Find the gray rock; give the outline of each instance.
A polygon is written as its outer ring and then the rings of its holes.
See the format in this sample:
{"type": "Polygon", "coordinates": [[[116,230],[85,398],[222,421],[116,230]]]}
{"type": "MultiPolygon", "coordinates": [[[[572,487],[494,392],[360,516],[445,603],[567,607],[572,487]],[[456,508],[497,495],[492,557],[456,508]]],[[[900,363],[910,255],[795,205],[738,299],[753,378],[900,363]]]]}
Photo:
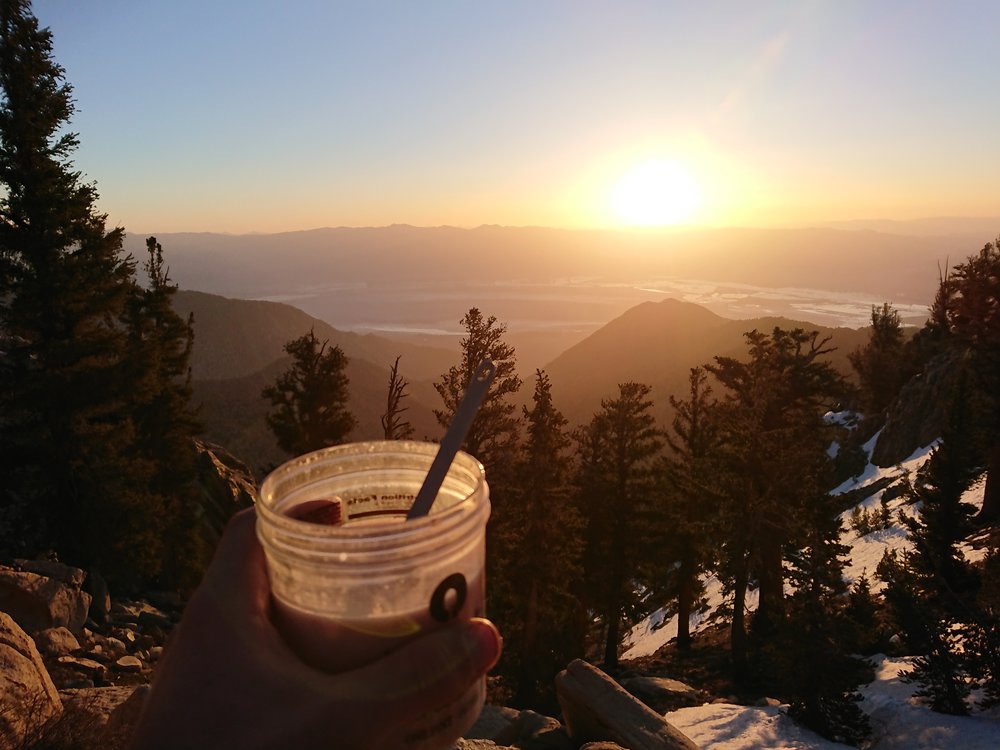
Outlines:
{"type": "Polygon", "coordinates": [[[82,673],[95,676],[103,674],[106,668],[101,662],[90,658],[69,656],[62,656],[57,659],[58,663],[82,673]]]}
{"type": "Polygon", "coordinates": [[[121,640],[113,636],[109,636],[104,639],[104,647],[117,655],[123,655],[127,653],[127,645],[121,640]]]}
{"type": "Polygon", "coordinates": [[[520,713],[518,710],[507,707],[485,704],[481,713],[474,724],[464,735],[466,739],[485,739],[494,740],[500,732],[516,720],[520,713]]]}
{"type": "Polygon", "coordinates": [[[30,633],[54,627],[65,627],[75,634],[82,632],[90,602],[90,596],[71,583],[34,572],[0,567],[0,611],[6,612],[26,631],[30,633]]]}
{"type": "Polygon", "coordinates": [[[34,633],[33,638],[40,652],[53,656],[60,656],[68,654],[81,648],[80,643],[70,630],[64,627],[54,627],[34,633]]]}
{"type": "Polygon", "coordinates": [[[0,612],[0,749],[17,748],[24,739],[61,714],[62,706],[58,693],[34,643],[21,627],[6,612],[0,612]]]}
{"type": "Polygon", "coordinates": [[[520,712],[516,719],[493,738],[497,743],[517,746],[523,750],[574,750],[566,732],[558,720],[529,710],[520,712]]]}
{"type": "Polygon", "coordinates": [[[138,657],[127,655],[121,657],[114,662],[114,668],[119,671],[124,672],[138,673],[142,671],[143,665],[142,661],[138,657]]]}
{"type": "Polygon", "coordinates": [[[491,740],[483,739],[463,739],[458,740],[453,750],[518,750],[518,748],[509,746],[500,746],[496,744],[491,740]]]}
{"type": "Polygon", "coordinates": [[[668,678],[645,676],[637,676],[622,679],[618,681],[627,691],[658,713],[663,714],[680,708],[700,705],[705,702],[707,697],[696,689],[682,682],[668,678]]]}
{"type": "Polygon", "coordinates": [[[110,716],[117,708],[128,700],[137,689],[132,686],[112,686],[108,687],[91,687],[76,689],[62,689],[59,694],[67,711],[77,715],[85,715],[90,717],[93,724],[100,726],[106,725],[110,716]]]}
{"type": "Polygon", "coordinates": [[[150,649],[149,653],[149,657],[150,661],[154,662],[159,661],[162,656],[164,650],[164,646],[155,646],[150,649]]]}
{"type": "Polygon", "coordinates": [[[638,700],[599,669],[581,660],[574,660],[556,679],[557,695],[569,734],[577,744],[601,741],[614,742],[631,750],[698,750],[697,745],[660,715],[638,700]]]}
{"type": "Polygon", "coordinates": [[[36,560],[16,559],[13,562],[16,569],[29,572],[53,579],[77,589],[81,588],[87,575],[84,571],[58,562],[45,560],[36,560]]]}
{"type": "Polygon", "coordinates": [[[201,491],[201,506],[205,513],[204,519],[215,534],[220,537],[224,527],[233,514],[244,508],[251,507],[255,502],[257,491],[253,473],[250,469],[220,446],[200,440],[195,440],[198,478],[201,491]]]}

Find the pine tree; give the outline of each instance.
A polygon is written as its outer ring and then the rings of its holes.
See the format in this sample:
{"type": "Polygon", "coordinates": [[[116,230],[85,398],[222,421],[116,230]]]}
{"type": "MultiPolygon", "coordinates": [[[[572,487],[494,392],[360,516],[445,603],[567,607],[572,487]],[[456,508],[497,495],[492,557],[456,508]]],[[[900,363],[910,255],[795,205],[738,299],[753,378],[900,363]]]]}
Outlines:
{"type": "Polygon", "coordinates": [[[401,405],[403,399],[406,395],[406,388],[409,384],[407,380],[400,375],[398,371],[400,356],[397,356],[390,370],[390,375],[388,387],[386,411],[381,418],[381,422],[385,440],[405,440],[411,438],[414,433],[411,423],[403,419],[402,414],[409,408],[401,405]]]}
{"type": "Polygon", "coordinates": [[[869,415],[875,416],[882,415],[895,398],[901,388],[913,373],[905,355],[905,341],[899,312],[886,301],[881,308],[873,305],[871,309],[871,337],[866,345],[849,354],[849,360],[859,377],[864,398],[864,408],[869,415]]]}
{"type": "Polygon", "coordinates": [[[511,681],[514,692],[512,706],[537,708],[554,708],[551,694],[554,677],[569,661],[582,656],[585,620],[577,598],[580,578],[581,522],[570,493],[571,463],[568,453],[570,440],[565,431],[568,422],[554,405],[548,376],[540,369],[536,374],[532,408],[522,407],[527,436],[519,451],[515,467],[513,486],[497,519],[496,545],[499,574],[491,580],[491,609],[497,616],[505,636],[505,657],[501,668],[511,681]]]}
{"type": "Polygon", "coordinates": [[[986,460],[987,476],[983,505],[978,520],[985,524],[1000,520],[1000,239],[984,246],[981,251],[956,267],[950,282],[951,300],[945,314],[956,343],[967,352],[973,376],[970,383],[976,391],[977,411],[977,437],[986,460]]]}
{"type": "Polygon", "coordinates": [[[721,571],[734,596],[731,650],[737,677],[746,675],[746,638],[744,612],[746,589],[753,576],[759,581],[759,606],[753,622],[755,635],[766,642],[785,616],[783,562],[795,539],[802,537],[807,520],[801,510],[816,497],[816,478],[829,473],[829,459],[825,451],[832,435],[820,416],[845,391],[842,378],[823,357],[829,351],[816,332],[775,328],[769,337],[755,330],[746,334],[750,358],[745,362],[727,357],[717,357],[714,364],[705,366],[730,393],[719,408],[719,426],[722,442],[714,465],[723,501],[719,520],[723,530],[721,571]]]}
{"type": "Polygon", "coordinates": [[[671,396],[669,401],[676,412],[671,425],[673,434],[668,433],[664,438],[674,454],[665,460],[663,473],[665,506],[664,511],[664,546],[671,551],[670,557],[677,562],[676,575],[677,614],[678,618],[677,647],[682,650],[690,649],[690,616],[700,589],[700,577],[712,557],[715,510],[715,494],[708,488],[711,484],[710,460],[718,445],[718,431],[713,420],[712,390],[705,370],[697,367],[690,370],[688,400],[684,401],[671,396]]]}
{"type": "Polygon", "coordinates": [[[619,385],[619,397],[602,401],[602,409],[577,436],[582,460],[577,478],[578,502],[585,521],[585,573],[592,598],[591,604],[605,627],[604,666],[612,670],[617,669],[623,622],[644,613],[645,602],[636,585],[641,582],[651,583],[652,575],[645,568],[652,552],[652,521],[656,507],[655,460],[663,443],[651,412],[650,386],[627,381],[619,385]]]}
{"type": "Polygon", "coordinates": [[[159,573],[164,553],[158,534],[163,498],[151,490],[157,458],[142,455],[134,417],[129,349],[130,302],[137,294],[134,262],[122,252],[123,229],[106,230],[106,216],[96,211],[97,191],[74,169],[71,159],[79,140],[67,127],[75,106],[62,68],[53,60],[51,32],[39,28],[27,0],[0,1],[0,333],[3,337],[0,395],[0,484],[3,488],[2,514],[19,519],[20,527],[3,529],[0,545],[28,555],[48,546],[74,565],[101,567],[112,583],[133,581],[159,573]]]}
{"type": "Polygon", "coordinates": [[[507,328],[492,315],[485,319],[479,309],[474,307],[469,310],[460,322],[467,333],[461,342],[462,357],[459,365],[451,367],[434,386],[443,401],[443,408],[433,410],[438,422],[445,430],[450,425],[460,402],[481,363],[489,358],[496,366],[496,374],[463,443],[463,450],[476,457],[496,477],[497,462],[502,456],[513,454],[518,434],[518,422],[515,405],[510,400],[520,388],[522,382],[516,373],[515,350],[503,341],[507,328]]]}
{"type": "Polygon", "coordinates": [[[342,442],[356,425],[356,420],[347,408],[349,382],[345,372],[348,360],[339,346],[328,347],[329,341],[320,342],[312,329],[308,334],[288,342],[283,349],[292,357],[292,364],[273,384],[262,391],[262,397],[270,401],[273,408],[267,417],[267,422],[282,449],[291,455],[299,455],[342,442]]]}
{"type": "Polygon", "coordinates": [[[202,430],[191,404],[192,393],[190,363],[194,340],[193,314],[185,320],[176,313],[171,304],[178,287],[171,282],[161,246],[153,236],[146,241],[148,256],[143,266],[148,284],[144,289],[137,288],[129,309],[129,363],[137,446],[140,455],[154,463],[150,489],[162,498],[166,512],[161,523],[165,549],[164,579],[183,586],[194,586],[207,564],[212,541],[206,534],[207,528],[201,521],[194,438],[202,430]]]}

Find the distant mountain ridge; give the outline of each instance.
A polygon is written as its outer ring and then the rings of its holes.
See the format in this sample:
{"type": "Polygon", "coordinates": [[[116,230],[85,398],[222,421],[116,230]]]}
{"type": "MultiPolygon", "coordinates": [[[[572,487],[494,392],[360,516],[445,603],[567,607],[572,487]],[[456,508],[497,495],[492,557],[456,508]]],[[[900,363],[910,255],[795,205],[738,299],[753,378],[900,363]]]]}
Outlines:
{"type": "MultiPolygon", "coordinates": [[[[352,440],[381,438],[380,416],[384,413],[389,365],[402,353],[401,371],[410,382],[406,416],[412,422],[417,439],[437,439],[441,432],[432,412],[441,403],[432,383],[459,359],[454,352],[339,331],[287,304],[231,299],[199,292],[179,291],[174,306],[182,314],[195,313],[195,342],[192,366],[196,404],[200,404],[208,438],[221,443],[257,469],[284,460],[265,424],[267,405],[259,394],[290,364],[282,345],[313,328],[317,336],[343,348],[348,357],[349,407],[360,423],[351,436],[352,440]]],[[[868,331],[843,328],[828,328],[782,318],[731,320],[693,303],[670,299],[636,305],[551,361],[544,367],[551,380],[555,404],[574,425],[586,422],[600,407],[600,400],[617,396],[617,384],[633,379],[653,386],[654,413],[662,427],[667,427],[672,413],[668,396],[686,397],[689,369],[712,361],[713,356],[747,356],[743,333],[755,328],[768,334],[775,326],[817,330],[837,348],[829,360],[844,373],[851,373],[846,354],[868,341],[868,331]]],[[[528,376],[517,401],[529,403],[533,387],[528,376]]]]}
{"type": "Polygon", "coordinates": [[[290,359],[283,350],[284,344],[313,330],[318,338],[341,347],[348,358],[349,408],[359,423],[350,436],[353,440],[382,438],[380,418],[384,412],[390,366],[400,354],[400,373],[409,380],[404,417],[412,423],[417,438],[437,438],[440,431],[431,409],[440,401],[431,384],[456,361],[452,352],[399,342],[372,335],[361,335],[340,331],[292,306],[281,303],[231,299],[208,293],[179,290],[174,297],[174,309],[184,317],[193,312],[195,337],[191,363],[194,397],[208,439],[222,444],[257,470],[288,458],[278,448],[265,422],[269,406],[260,395],[263,388],[272,383],[290,365],[290,359]]]}
{"type": "Polygon", "coordinates": [[[601,399],[617,397],[617,384],[631,380],[653,386],[654,413],[665,428],[672,414],[667,397],[686,398],[690,368],[712,362],[715,356],[747,357],[744,333],[754,329],[768,334],[776,327],[819,331],[821,337],[830,336],[835,351],[829,355],[829,361],[847,376],[852,372],[846,355],[869,340],[869,331],[844,328],[829,328],[783,318],[766,318],[735,320],[721,317],[698,305],[668,298],[659,303],[647,302],[632,308],[550,362],[545,369],[551,380],[555,403],[572,423],[585,423],[600,407],[601,399]]]}
{"type": "MultiPolygon", "coordinates": [[[[1000,227],[975,226],[971,233],[910,235],[828,227],[769,229],[568,230],[528,227],[483,226],[474,228],[393,226],[365,228],[332,228],[264,235],[227,235],[204,233],[158,233],[174,279],[182,286],[230,296],[254,298],[369,286],[497,282],[511,279],[543,281],[571,277],[600,277],[614,282],[662,276],[770,286],[866,292],[888,300],[922,302],[933,297],[937,263],[973,252],[1000,233],[1000,227]]],[[[125,247],[140,258],[144,253],[144,235],[128,234],[125,247]]]]}

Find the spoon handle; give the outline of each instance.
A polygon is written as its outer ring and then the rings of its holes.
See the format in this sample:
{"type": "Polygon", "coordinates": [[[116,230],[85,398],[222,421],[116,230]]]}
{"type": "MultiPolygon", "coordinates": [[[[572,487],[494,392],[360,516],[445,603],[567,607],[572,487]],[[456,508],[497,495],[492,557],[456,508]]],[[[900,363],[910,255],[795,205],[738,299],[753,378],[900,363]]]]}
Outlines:
{"type": "Polygon", "coordinates": [[[458,407],[423,483],[407,515],[407,520],[424,516],[429,512],[451,464],[466,436],[481,403],[496,373],[496,366],[492,361],[487,359],[479,365],[458,407]]]}

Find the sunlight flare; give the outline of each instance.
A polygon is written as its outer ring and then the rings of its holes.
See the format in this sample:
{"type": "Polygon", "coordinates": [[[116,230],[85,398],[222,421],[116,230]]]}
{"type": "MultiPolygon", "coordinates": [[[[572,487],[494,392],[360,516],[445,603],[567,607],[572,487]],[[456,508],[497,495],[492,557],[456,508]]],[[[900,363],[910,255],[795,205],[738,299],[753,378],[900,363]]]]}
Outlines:
{"type": "Polygon", "coordinates": [[[612,206],[617,216],[626,224],[644,226],[672,225],[682,223],[689,219],[702,204],[702,188],[682,164],[674,160],[656,159],[636,165],[622,176],[612,192],[612,206]]]}

